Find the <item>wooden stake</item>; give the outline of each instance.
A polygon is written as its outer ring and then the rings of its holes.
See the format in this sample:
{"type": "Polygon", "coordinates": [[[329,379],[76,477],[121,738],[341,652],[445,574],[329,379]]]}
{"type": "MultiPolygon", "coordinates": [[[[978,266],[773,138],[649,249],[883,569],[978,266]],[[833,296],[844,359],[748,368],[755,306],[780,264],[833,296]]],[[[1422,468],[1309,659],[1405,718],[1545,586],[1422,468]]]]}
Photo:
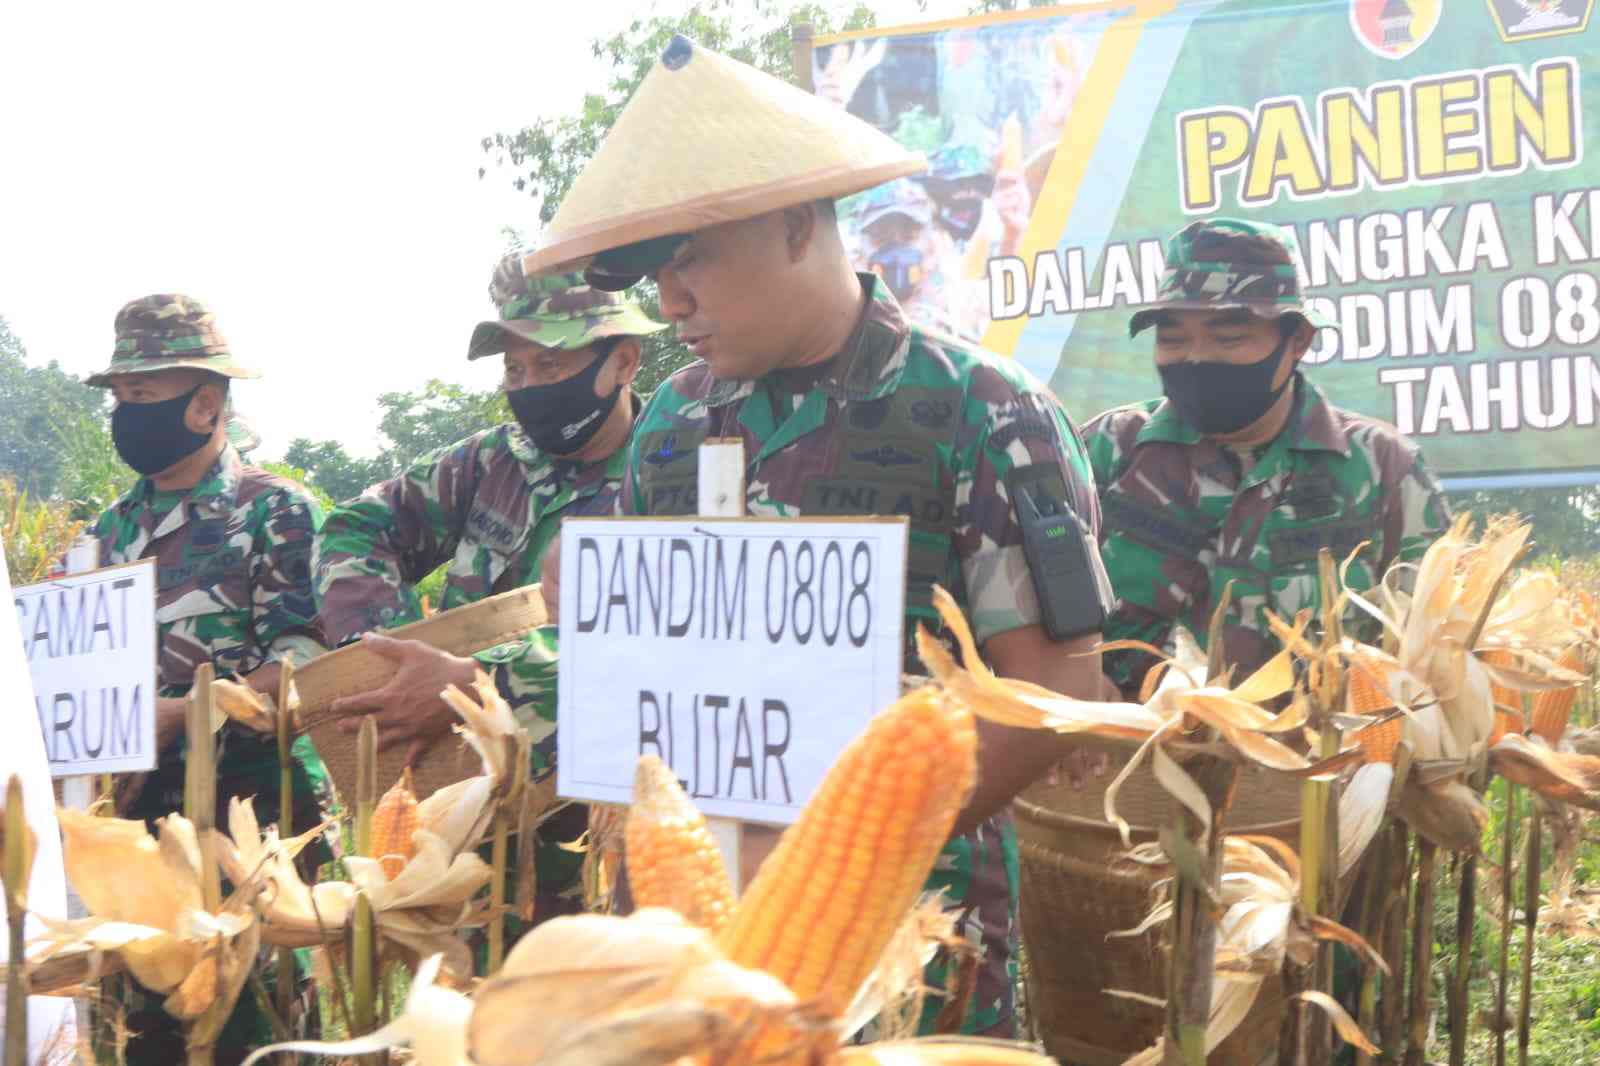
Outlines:
{"type": "Polygon", "coordinates": [[[1518,1052],[1519,1066],[1527,1066],[1531,1025],[1531,999],[1534,955],[1540,892],[1542,831],[1541,816],[1537,798],[1530,794],[1530,810],[1524,870],[1524,893],[1522,978],[1518,1035],[1518,1052]]]}
{"type": "Polygon", "coordinates": [[[1514,829],[1517,819],[1517,788],[1510,780],[1504,780],[1503,829],[1501,875],[1501,915],[1495,1015],[1495,1066],[1505,1066],[1506,1034],[1509,1030],[1508,999],[1509,956],[1514,906],[1514,829]]]}
{"type": "Polygon", "coordinates": [[[204,906],[209,913],[216,914],[221,906],[220,866],[215,858],[215,847],[211,831],[215,829],[216,791],[216,773],[214,735],[212,728],[212,688],[214,669],[210,663],[201,663],[196,669],[186,708],[186,764],[185,815],[192,824],[198,841],[201,855],[201,881],[204,906]]]}
{"type": "MultiPolygon", "coordinates": [[[[737,517],[745,515],[745,460],[743,440],[739,437],[716,437],[706,439],[698,448],[697,491],[699,515],[707,517],[737,517]]],[[[723,854],[736,897],[744,887],[742,859],[744,824],[731,818],[711,817],[707,819],[708,828],[723,854]]]]}

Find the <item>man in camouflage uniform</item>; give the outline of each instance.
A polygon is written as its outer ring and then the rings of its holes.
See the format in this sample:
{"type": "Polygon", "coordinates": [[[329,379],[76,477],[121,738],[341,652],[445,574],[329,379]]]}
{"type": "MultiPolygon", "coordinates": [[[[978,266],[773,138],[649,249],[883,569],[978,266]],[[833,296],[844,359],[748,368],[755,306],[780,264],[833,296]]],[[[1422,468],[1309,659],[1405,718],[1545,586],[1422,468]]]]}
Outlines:
{"type": "MultiPolygon", "coordinates": [[[[1101,552],[1120,603],[1105,628],[1106,640],[1135,639],[1171,651],[1173,627],[1183,625],[1205,646],[1209,621],[1229,580],[1234,588],[1224,627],[1225,657],[1244,677],[1278,650],[1265,619],[1269,610],[1285,619],[1319,605],[1318,552],[1327,547],[1339,562],[1365,542],[1347,576],[1353,587],[1370,588],[1394,561],[1417,559],[1449,522],[1447,506],[1418,449],[1389,424],[1332,406],[1298,369],[1318,330],[1330,325],[1304,303],[1293,230],[1260,223],[1215,219],[1192,223],[1171,240],[1158,303],[1133,315],[1130,334],[1156,326],[1155,360],[1167,397],[1116,408],[1097,417],[1085,430],[1104,517],[1101,552]]],[[[1154,659],[1144,653],[1118,651],[1104,655],[1107,674],[1127,694],[1135,693],[1154,659]]]]}
{"type": "MultiPolygon", "coordinates": [[[[155,295],[132,301],[115,316],[115,350],[109,367],[86,382],[113,390],[112,435],[120,455],[143,476],[93,526],[102,567],[152,557],[156,562],[158,644],[157,769],[123,781],[119,789],[119,815],[151,821],[182,809],[185,773],[184,704],[198,664],[210,662],[220,678],[235,678],[275,697],[281,662],[302,664],[324,650],[315,620],[309,563],[319,508],[300,485],[244,464],[227,436],[228,381],[259,376],[236,362],[208,310],[186,295],[155,295]]],[[[228,803],[235,797],[251,800],[262,825],[278,819],[280,798],[276,741],[229,721],[217,736],[217,824],[226,825],[228,803]]],[[[185,1043],[179,1024],[161,1010],[160,999],[130,985],[126,1021],[134,1033],[126,1048],[130,1064],[181,1062],[185,1043]]],[[[329,796],[324,769],[308,739],[302,737],[295,745],[293,824],[303,830],[321,822],[329,796]]],[[[271,1040],[272,1029],[247,991],[218,1040],[218,1063],[238,1063],[249,1050],[271,1040]]],[[[319,841],[301,855],[308,872],[332,855],[319,841]]]]}
{"type": "MultiPolygon", "coordinates": [[[[525,280],[519,252],[499,262],[488,289],[500,316],[473,329],[467,358],[503,355],[503,384],[518,421],[494,427],[422,458],[401,474],[332,509],[316,542],[316,585],[322,625],[331,643],[345,644],[367,633],[421,618],[415,583],[441,565],[447,567],[440,609],[446,610],[538,581],[541,561],[564,516],[610,513],[622,472],[625,444],[641,402],[630,387],[641,363],[641,337],[665,328],[616,294],[591,289],[576,275],[525,280]]],[[[551,625],[523,641],[483,652],[474,659],[451,656],[416,642],[368,636],[369,647],[395,660],[398,672],[387,688],[337,701],[335,711],[377,711],[382,744],[410,744],[413,756],[447,732],[457,717],[437,696],[449,682],[465,686],[479,665],[496,674],[498,688],[534,741],[532,768],[537,780],[547,777],[555,767],[555,628],[551,625]]],[[[538,914],[543,918],[574,909],[581,856],[556,846],[582,834],[586,811],[576,806],[544,825],[540,838],[538,914]]]]}
{"type": "MultiPolygon", "coordinates": [[[[1021,489],[1041,507],[1061,507],[1076,517],[1088,584],[1072,592],[1098,601],[1105,585],[1091,539],[1099,518],[1086,455],[1062,408],[1018,365],[911,324],[882,280],[850,269],[831,201],[801,192],[754,216],[734,201],[711,208],[734,221],[600,252],[587,267],[591,282],[621,289],[648,274],[659,287],[661,309],[699,361],[673,375],[650,399],[630,445],[621,502],[625,514],[696,514],[697,447],[709,437],[740,437],[746,460],[745,512],[751,516],[904,515],[910,517],[906,618],[908,638],[919,623],[938,628],[930,593],[936,582],[955,595],[995,671],[1087,697],[1099,691],[1097,656],[1098,624],[1057,642],[1046,631],[1013,500],[1021,489]]],[[[927,887],[943,890],[982,961],[961,1029],[1007,1036],[1014,1032],[1012,947],[1018,852],[1007,804],[1016,791],[1070,749],[1055,738],[980,725],[979,784],[927,887]]],[[[826,126],[858,121],[829,111],[816,129],[797,118],[808,105],[784,97],[794,89],[746,71],[736,92],[755,81],[771,98],[771,114],[746,114],[750,123],[770,122],[794,137],[780,166],[811,167],[816,143],[862,132],[826,126]]],[[[679,38],[650,77],[665,79],[704,60],[713,75],[726,61],[679,38]]],[[[658,145],[720,162],[741,158],[739,143],[694,143],[704,129],[686,130],[691,143],[679,145],[674,128],[661,135],[658,145]]],[[[647,143],[630,164],[648,173],[652,161],[647,143]]],[[[857,190],[882,180],[882,167],[858,178],[857,190]]],[[[944,1004],[933,996],[923,1024],[931,1026],[944,1004]]],[[[908,646],[907,668],[920,668],[908,646]]],[[[628,107],[647,96],[648,81],[628,107]]]]}

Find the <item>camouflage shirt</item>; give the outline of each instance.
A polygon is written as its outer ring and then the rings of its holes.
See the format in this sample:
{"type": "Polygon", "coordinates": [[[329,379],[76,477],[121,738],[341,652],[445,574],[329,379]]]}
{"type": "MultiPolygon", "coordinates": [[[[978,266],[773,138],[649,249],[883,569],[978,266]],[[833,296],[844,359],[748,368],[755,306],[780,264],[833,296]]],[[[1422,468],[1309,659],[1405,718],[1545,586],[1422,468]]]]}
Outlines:
{"type": "MultiPolygon", "coordinates": [[[[227,446],[207,474],[188,492],[163,492],[145,477],[100,517],[93,531],[100,543],[101,566],[149,558],[156,559],[159,687],[162,697],[186,696],[198,664],[210,661],[219,677],[238,677],[281,659],[300,665],[324,651],[315,619],[309,567],[312,540],[320,515],[315,501],[295,483],[242,463],[233,446],[227,446]]],[[[277,743],[230,721],[218,736],[218,823],[225,826],[229,797],[255,797],[257,817],[264,824],[278,817],[277,743]]],[[[130,817],[155,818],[183,808],[184,761],[181,738],[175,750],[165,752],[135,801],[130,817]]],[[[307,738],[297,741],[295,824],[309,827],[322,819],[327,794],[325,773],[307,738]]]]}
{"type": "MultiPolygon", "coordinates": [[[[1098,528],[1099,512],[1086,453],[1061,406],[1019,366],[910,324],[886,286],[862,276],[869,299],[861,322],[838,356],[811,372],[780,371],[757,381],[716,381],[702,362],[679,371],[655,393],[635,429],[622,494],[623,510],[635,514],[695,513],[696,447],[707,436],[741,435],[747,459],[746,512],[756,516],[905,514],[911,517],[907,597],[908,631],[917,621],[932,622],[930,587],[939,582],[962,602],[979,640],[1041,620],[1011,501],[1011,486],[1044,476],[1091,531],[1098,528]]],[[[983,949],[983,964],[964,1030],[1009,1033],[1014,1025],[1012,989],[1017,860],[1014,825],[1006,813],[947,846],[929,884],[958,906],[968,938],[983,949]]],[[[930,1000],[930,1020],[942,1003],[930,1000]]]]}
{"type": "MultiPolygon", "coordinates": [[[[1446,502],[1415,446],[1389,424],[1331,406],[1320,391],[1297,372],[1295,404],[1285,429],[1268,445],[1243,454],[1206,438],[1179,418],[1167,402],[1159,399],[1113,409],[1097,417],[1085,430],[1105,517],[1100,550],[1120,603],[1104,629],[1105,640],[1136,639],[1170,651],[1173,625],[1185,625],[1204,647],[1210,618],[1227,581],[1235,582],[1225,625],[1226,659],[1244,674],[1265,662],[1278,649],[1265,620],[1268,609],[1285,619],[1320,604],[1317,570],[1319,549],[1327,547],[1340,562],[1362,542],[1369,542],[1348,572],[1352,586],[1369,589],[1392,561],[1417,559],[1450,521],[1446,502]]],[[[1104,656],[1105,671],[1126,693],[1135,690],[1154,660],[1144,653],[1118,651],[1104,656]]]]}
{"type": "MultiPolygon", "coordinates": [[[[620,451],[604,461],[582,464],[555,459],[537,449],[518,426],[508,422],[429,455],[398,476],[333,509],[321,528],[315,551],[316,586],[323,626],[331,643],[342,644],[371,629],[390,628],[422,617],[413,584],[441,565],[448,565],[440,609],[449,609],[538,581],[541,561],[565,514],[611,514],[625,456],[620,451]]],[[[476,655],[533,740],[532,769],[538,779],[555,770],[557,630],[550,625],[521,640],[476,655]]],[[[577,892],[581,857],[557,846],[581,833],[567,818],[541,831],[538,858],[540,916],[557,914],[577,892]]]]}
{"type": "MultiPolygon", "coordinates": [[[[145,477],[101,516],[94,528],[101,566],[152,558],[156,561],[158,644],[157,678],[161,697],[186,696],[198,664],[210,661],[219,677],[238,677],[277,660],[302,664],[324,650],[315,620],[309,563],[312,541],[320,514],[314,499],[292,482],[243,463],[231,444],[197,485],[187,492],[161,492],[145,477]]],[[[228,721],[217,736],[217,824],[226,826],[228,800],[236,796],[251,800],[262,825],[278,819],[280,797],[276,741],[228,721]]],[[[125,1048],[128,1063],[140,1066],[177,1061],[184,1047],[181,1026],[161,1009],[162,997],[125,983],[114,995],[134,1036],[125,1048]]],[[[139,788],[124,816],[151,821],[183,808],[186,742],[180,736],[139,788]]],[[[302,831],[323,821],[334,811],[326,772],[309,739],[301,736],[293,747],[293,825],[302,831]]],[[[253,1048],[272,1038],[273,1029],[248,993],[241,997],[218,1040],[217,1063],[238,1063],[253,1048]]],[[[318,840],[301,852],[300,866],[307,875],[334,856],[331,847],[318,840]]],[[[316,1015],[303,998],[291,1022],[302,1035],[316,1015]]],[[[265,979],[270,988],[276,981],[275,962],[268,961],[265,979]]]]}
{"type": "Polygon", "coordinates": [[[609,497],[596,500],[620,478],[623,457],[620,453],[603,462],[580,464],[555,459],[539,451],[517,425],[508,422],[424,457],[399,475],[332,509],[316,541],[316,584],[321,621],[331,644],[342,645],[364,632],[419,620],[422,612],[413,585],[442,564],[447,566],[441,609],[448,609],[539,581],[539,564],[564,514],[606,513],[612,508],[609,497]]]}

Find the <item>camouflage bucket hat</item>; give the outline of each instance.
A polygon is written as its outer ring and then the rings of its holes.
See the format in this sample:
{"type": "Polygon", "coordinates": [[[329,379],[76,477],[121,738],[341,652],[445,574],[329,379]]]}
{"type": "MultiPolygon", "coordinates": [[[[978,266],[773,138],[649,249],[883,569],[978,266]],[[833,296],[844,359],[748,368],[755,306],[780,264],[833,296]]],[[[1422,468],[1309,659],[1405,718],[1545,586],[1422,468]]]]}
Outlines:
{"type": "Polygon", "coordinates": [[[651,319],[635,304],[616,293],[603,291],[589,285],[579,273],[526,279],[522,267],[523,252],[505,256],[497,266],[489,287],[490,296],[499,311],[500,320],[480,322],[474,329],[469,344],[469,360],[505,351],[507,332],[548,348],[568,350],[582,348],[602,338],[616,336],[645,336],[667,327],[651,319]]]}
{"type": "Polygon", "coordinates": [[[210,311],[196,299],[179,294],[155,294],[131,301],[118,312],[115,319],[115,344],[111,363],[106,369],[85,379],[88,386],[107,387],[114,375],[151,372],[181,367],[196,368],[232,378],[258,378],[260,374],[241,365],[233,356],[210,311]]]}
{"type": "Polygon", "coordinates": [[[1334,325],[1307,305],[1301,289],[1300,258],[1293,230],[1272,224],[1223,218],[1215,218],[1191,223],[1168,242],[1166,265],[1155,305],[1137,311],[1129,322],[1130,337],[1154,324],[1163,310],[1224,310],[1241,307],[1263,318],[1275,319],[1295,313],[1320,330],[1334,325]]]}

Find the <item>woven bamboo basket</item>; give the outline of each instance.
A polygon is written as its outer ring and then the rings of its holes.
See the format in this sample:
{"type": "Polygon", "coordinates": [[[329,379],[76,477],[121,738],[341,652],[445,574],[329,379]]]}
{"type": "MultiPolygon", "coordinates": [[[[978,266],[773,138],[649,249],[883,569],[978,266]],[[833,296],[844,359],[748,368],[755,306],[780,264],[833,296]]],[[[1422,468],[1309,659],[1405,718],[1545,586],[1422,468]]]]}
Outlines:
{"type": "MultiPolygon", "coordinates": [[[[393,664],[356,643],[320,656],[295,673],[303,729],[309,734],[337,789],[347,802],[354,800],[356,781],[356,733],[344,734],[329,706],[337,698],[382,688],[393,674],[393,664]]],[[[455,655],[466,656],[523,636],[548,621],[540,586],[536,584],[486,598],[386,632],[389,637],[422,641],[455,655]]],[[[477,754],[453,737],[447,737],[429,748],[412,768],[415,792],[419,799],[480,771],[477,754]]],[[[378,753],[378,785],[380,793],[398,779],[404,767],[405,748],[399,747],[378,753]]]]}
{"type": "MultiPolygon", "coordinates": [[[[1165,998],[1166,965],[1155,930],[1134,938],[1107,939],[1107,934],[1136,927],[1154,904],[1153,886],[1162,873],[1127,861],[1120,835],[1103,817],[1104,793],[1126,756],[1114,757],[1112,771],[1076,790],[1066,783],[1038,782],[1014,802],[1020,853],[1020,921],[1028,962],[1028,1008],[1048,1052],[1065,1063],[1081,1066],[1116,1066],[1153,1043],[1161,1033],[1165,1015],[1159,1008],[1105,992],[1108,988],[1165,998]]],[[[1298,780],[1243,768],[1227,824],[1230,832],[1271,835],[1298,847],[1300,790],[1298,780]]],[[[1273,1055],[1285,1002],[1280,980],[1267,980],[1244,1022],[1207,1059],[1214,1066],[1256,1066],[1273,1055]]],[[[1135,774],[1118,793],[1117,811],[1131,824],[1134,844],[1150,841],[1176,818],[1176,803],[1146,768],[1135,774]]]]}

